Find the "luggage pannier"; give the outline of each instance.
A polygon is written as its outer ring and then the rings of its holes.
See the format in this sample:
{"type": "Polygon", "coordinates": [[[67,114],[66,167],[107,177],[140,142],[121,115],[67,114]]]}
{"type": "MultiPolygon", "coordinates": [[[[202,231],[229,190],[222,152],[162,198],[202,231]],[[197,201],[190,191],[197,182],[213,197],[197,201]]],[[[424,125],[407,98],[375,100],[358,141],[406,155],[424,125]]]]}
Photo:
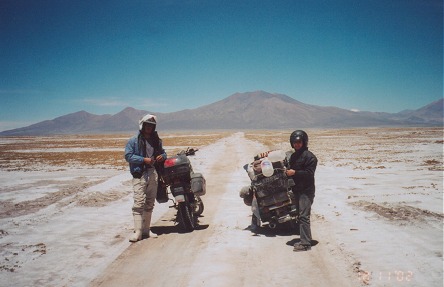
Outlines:
{"type": "Polygon", "coordinates": [[[261,198],[264,197],[272,195],[272,194],[284,191],[286,192],[288,188],[288,184],[284,174],[282,173],[278,173],[274,175],[269,177],[265,177],[260,180],[253,183],[257,191],[257,196],[261,198]]]}
{"type": "Polygon", "coordinates": [[[167,190],[167,186],[163,182],[159,180],[158,182],[158,186],[157,190],[156,199],[158,203],[163,203],[168,202],[169,198],[168,197],[167,190]]]}
{"type": "Polygon", "coordinates": [[[259,199],[258,200],[259,205],[263,207],[273,205],[279,204],[281,205],[285,205],[288,203],[290,203],[290,199],[287,192],[278,192],[280,193],[276,193],[271,196],[266,197],[259,199]]]}
{"type": "Polygon", "coordinates": [[[193,173],[191,176],[191,189],[193,193],[199,196],[202,196],[206,194],[206,183],[205,179],[201,173],[193,173]]]}

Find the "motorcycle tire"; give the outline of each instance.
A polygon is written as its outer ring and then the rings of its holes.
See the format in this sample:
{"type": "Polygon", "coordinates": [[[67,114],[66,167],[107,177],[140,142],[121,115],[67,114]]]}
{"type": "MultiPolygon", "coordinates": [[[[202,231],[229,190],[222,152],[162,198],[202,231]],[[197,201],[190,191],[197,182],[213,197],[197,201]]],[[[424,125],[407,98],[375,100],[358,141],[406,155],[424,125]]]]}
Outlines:
{"type": "Polygon", "coordinates": [[[177,214],[179,226],[183,231],[187,232],[191,232],[196,228],[197,224],[197,218],[194,213],[190,205],[186,202],[180,202],[178,205],[178,212],[177,214]]]}
{"type": "Polygon", "coordinates": [[[194,213],[196,216],[200,216],[203,212],[204,210],[204,206],[203,202],[199,196],[197,195],[195,195],[195,206],[194,213]]]}

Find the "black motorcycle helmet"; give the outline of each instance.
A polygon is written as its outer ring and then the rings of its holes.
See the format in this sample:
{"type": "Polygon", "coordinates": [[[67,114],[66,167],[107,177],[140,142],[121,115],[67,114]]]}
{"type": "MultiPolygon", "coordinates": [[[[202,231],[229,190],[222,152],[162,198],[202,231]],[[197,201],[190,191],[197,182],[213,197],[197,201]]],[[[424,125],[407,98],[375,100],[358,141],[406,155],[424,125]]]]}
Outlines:
{"type": "Polygon", "coordinates": [[[302,130],[295,130],[290,136],[290,142],[292,149],[295,141],[296,142],[298,140],[302,140],[304,148],[308,146],[308,136],[306,132],[302,130]]]}

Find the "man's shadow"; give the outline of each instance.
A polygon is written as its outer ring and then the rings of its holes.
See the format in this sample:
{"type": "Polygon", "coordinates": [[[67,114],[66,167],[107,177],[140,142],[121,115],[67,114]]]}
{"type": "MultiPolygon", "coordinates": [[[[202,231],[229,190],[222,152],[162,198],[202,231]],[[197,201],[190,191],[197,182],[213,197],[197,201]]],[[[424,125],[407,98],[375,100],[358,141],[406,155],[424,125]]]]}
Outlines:
{"type": "MultiPolygon", "coordinates": [[[[298,237],[297,239],[293,239],[287,242],[286,245],[290,246],[294,246],[296,244],[301,242],[301,241],[298,237]]],[[[311,246],[316,246],[319,242],[316,240],[311,240],[311,246]]]]}
{"type": "MultiPolygon", "coordinates": [[[[254,234],[252,235],[254,236],[258,236],[263,235],[267,237],[285,236],[289,236],[300,235],[300,230],[297,225],[297,228],[279,227],[273,229],[269,227],[267,226],[269,225],[264,225],[260,227],[250,225],[243,230],[249,231],[254,234]]],[[[300,238],[294,238],[286,243],[286,245],[290,246],[294,246],[294,244],[299,243],[301,242],[300,238]]],[[[316,246],[319,242],[316,240],[311,240],[311,246],[316,246]]]]}
{"type": "Polygon", "coordinates": [[[251,225],[243,229],[250,232],[255,236],[258,236],[263,235],[267,237],[286,236],[300,235],[299,234],[299,228],[297,228],[286,226],[279,226],[275,228],[271,228],[266,224],[261,226],[260,227],[251,225]]]}

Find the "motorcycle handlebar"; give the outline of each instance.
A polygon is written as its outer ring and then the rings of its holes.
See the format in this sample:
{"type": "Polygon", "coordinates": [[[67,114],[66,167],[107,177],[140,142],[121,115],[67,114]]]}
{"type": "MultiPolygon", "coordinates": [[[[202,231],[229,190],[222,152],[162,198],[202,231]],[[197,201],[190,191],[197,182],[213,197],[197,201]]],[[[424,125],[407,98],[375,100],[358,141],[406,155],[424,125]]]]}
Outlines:
{"type": "Polygon", "coordinates": [[[195,152],[199,150],[196,148],[197,149],[193,148],[189,148],[189,147],[185,150],[183,150],[176,154],[179,155],[183,155],[183,154],[187,156],[194,155],[195,155],[195,152]]]}

